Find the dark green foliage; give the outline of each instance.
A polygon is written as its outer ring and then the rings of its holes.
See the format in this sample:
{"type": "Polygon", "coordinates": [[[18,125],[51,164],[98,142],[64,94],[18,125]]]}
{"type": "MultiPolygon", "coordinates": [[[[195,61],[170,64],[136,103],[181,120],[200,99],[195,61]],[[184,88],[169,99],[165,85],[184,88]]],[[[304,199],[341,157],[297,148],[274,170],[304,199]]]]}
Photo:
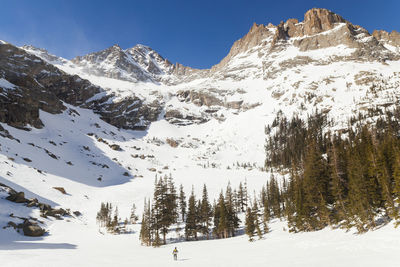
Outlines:
{"type": "Polygon", "coordinates": [[[120,220],[118,212],[118,207],[115,207],[115,211],[113,213],[113,208],[112,204],[107,202],[106,204],[102,202],[100,210],[97,214],[96,218],[97,222],[100,226],[101,227],[105,227],[107,231],[111,233],[116,234],[120,233],[122,229],[120,227],[120,220]]]}
{"type": "Polygon", "coordinates": [[[150,246],[152,241],[151,222],[151,215],[150,200],[147,202],[145,198],[144,205],[144,211],[142,217],[140,234],[139,238],[140,238],[142,244],[148,246],[150,246]]]}
{"type": "Polygon", "coordinates": [[[228,232],[229,232],[228,211],[225,204],[225,200],[222,192],[221,191],[219,199],[215,208],[215,213],[218,214],[218,219],[214,221],[215,231],[217,238],[228,238],[229,236],[228,232]]]}
{"type": "Polygon", "coordinates": [[[246,212],[245,227],[245,231],[246,233],[249,237],[249,241],[253,241],[253,239],[256,229],[255,225],[255,221],[254,214],[251,208],[249,207],[248,207],[246,212]]]}
{"type": "Polygon", "coordinates": [[[196,241],[197,239],[197,234],[199,222],[199,216],[197,212],[196,200],[194,194],[193,189],[192,192],[189,198],[188,203],[188,209],[186,221],[185,231],[185,235],[187,240],[194,238],[196,241]]]}
{"type": "Polygon", "coordinates": [[[271,126],[277,130],[275,134],[270,134],[271,127],[266,128],[267,139],[266,146],[267,159],[265,164],[267,168],[273,167],[284,168],[290,168],[293,164],[295,165],[299,164],[304,160],[307,149],[306,139],[310,137],[314,140],[319,150],[324,149],[322,129],[331,123],[327,121],[326,116],[319,113],[308,118],[307,122],[306,122],[294,115],[290,122],[280,111],[271,126]]]}
{"type": "MultiPolygon", "coordinates": [[[[266,152],[267,156],[266,167],[282,170],[289,170],[290,179],[279,186],[272,176],[266,188],[261,191],[261,201],[264,207],[264,220],[274,217],[280,217],[282,213],[287,216],[290,231],[309,231],[321,229],[330,224],[340,225],[347,228],[354,226],[361,232],[374,228],[378,217],[399,220],[400,188],[400,159],[399,155],[400,145],[400,111],[396,110],[392,112],[387,112],[384,117],[376,119],[376,127],[361,126],[366,117],[362,115],[351,119],[349,128],[333,135],[321,131],[329,124],[322,114],[311,115],[305,122],[295,117],[289,122],[286,118],[279,114],[272,126],[266,127],[267,139],[266,152]],[[274,127],[275,131],[271,134],[274,127]]],[[[376,111],[370,114],[377,115],[376,111]]]]}
{"type": "Polygon", "coordinates": [[[260,221],[259,220],[260,214],[256,198],[254,198],[253,204],[251,212],[253,213],[253,217],[254,223],[252,224],[254,224],[257,235],[259,238],[260,240],[262,237],[262,233],[260,225],[260,221]]]}
{"type": "Polygon", "coordinates": [[[177,199],[176,190],[171,176],[169,177],[165,176],[164,178],[156,179],[155,186],[152,211],[153,216],[152,221],[152,227],[155,231],[156,237],[158,241],[160,233],[161,233],[163,237],[163,244],[166,244],[166,236],[168,232],[171,225],[177,222],[178,215],[177,210],[177,199]]]}
{"type": "Polygon", "coordinates": [[[179,193],[179,197],[178,199],[180,212],[181,214],[181,219],[183,223],[185,221],[186,209],[186,197],[183,188],[182,183],[180,186],[179,193]]]}
{"type": "Polygon", "coordinates": [[[244,185],[240,182],[239,187],[237,193],[236,202],[237,200],[237,207],[240,207],[241,212],[243,212],[245,211],[247,207],[248,195],[247,190],[247,186],[246,181],[244,185]]]}
{"type": "Polygon", "coordinates": [[[136,223],[138,220],[139,219],[137,215],[136,214],[136,205],[133,203],[131,210],[130,219],[130,223],[135,224],[136,224],[136,223]]]}
{"type": "Polygon", "coordinates": [[[227,227],[228,237],[230,237],[235,236],[235,232],[236,230],[239,226],[240,221],[237,215],[234,203],[234,199],[232,189],[230,185],[230,183],[228,183],[228,184],[225,195],[225,206],[227,221],[227,227]]]}
{"type": "Polygon", "coordinates": [[[208,194],[206,185],[204,183],[203,190],[202,199],[200,204],[199,206],[200,224],[200,229],[201,233],[209,239],[209,234],[211,225],[212,213],[212,208],[210,203],[208,199],[208,194]]]}

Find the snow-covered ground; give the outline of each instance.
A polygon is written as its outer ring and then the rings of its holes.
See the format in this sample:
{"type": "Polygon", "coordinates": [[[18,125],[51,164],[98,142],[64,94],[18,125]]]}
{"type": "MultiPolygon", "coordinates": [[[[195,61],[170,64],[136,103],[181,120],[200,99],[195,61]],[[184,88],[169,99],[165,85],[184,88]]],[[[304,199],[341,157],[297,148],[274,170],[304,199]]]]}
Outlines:
{"type": "MultiPolygon", "coordinates": [[[[62,115],[52,115],[41,111],[40,116],[46,126],[42,129],[33,129],[29,132],[18,130],[2,124],[19,142],[1,137],[0,182],[25,192],[27,198],[38,197],[40,201],[72,210],[78,210],[84,214],[76,218],[67,218],[61,221],[48,219],[44,222],[50,234],[40,238],[25,237],[10,228],[0,230],[0,256],[1,266],[108,266],[115,263],[121,266],[171,266],[177,264],[187,266],[254,266],[258,265],[279,266],[397,266],[396,256],[400,243],[400,232],[390,225],[362,235],[331,229],[310,233],[293,234],[286,231],[285,222],[274,220],[270,226],[272,231],[256,242],[248,242],[247,236],[241,235],[230,239],[173,243],[160,248],[142,247],[139,241],[139,224],[130,226],[132,233],[117,235],[100,233],[95,217],[101,202],[108,201],[118,206],[122,218],[128,217],[132,203],[136,203],[140,215],[145,197],[151,197],[155,175],[172,174],[177,185],[183,184],[188,196],[193,185],[199,197],[203,183],[207,184],[211,199],[216,197],[229,181],[234,188],[241,182],[247,181],[249,192],[259,191],[260,187],[269,179],[269,174],[258,169],[237,169],[232,163],[241,162],[252,162],[262,167],[264,130],[262,120],[268,122],[273,118],[265,114],[259,117],[261,107],[240,114],[224,122],[211,121],[206,124],[181,127],[169,124],[163,120],[153,123],[147,132],[120,131],[102,121],[91,111],[69,106],[79,114],[66,110],[62,115]],[[110,144],[119,144],[123,151],[112,150],[107,144],[98,141],[87,133],[94,133],[110,144]],[[182,141],[177,148],[173,148],[164,142],[167,137],[182,141]],[[172,260],[172,250],[175,245],[180,250],[178,263],[172,260]],[[54,186],[65,187],[67,196],[53,189],[54,186]],[[44,149],[52,152],[59,159],[49,158],[44,149]],[[129,177],[122,175],[126,170],[130,173],[129,177]],[[29,158],[33,162],[26,162],[22,158],[29,158]],[[149,168],[155,168],[158,172],[151,172],[149,168]],[[140,159],[140,155],[145,155],[145,159],[140,159]],[[103,163],[110,168],[102,168],[103,163]],[[212,162],[216,164],[215,168],[211,167],[212,162]],[[138,158],[131,157],[138,153],[138,158]],[[102,182],[96,179],[101,176],[102,182]]],[[[6,202],[2,193],[0,201],[0,227],[5,226],[10,219],[8,215],[12,211],[17,216],[27,216],[27,208],[20,204],[6,202]]],[[[38,215],[38,210],[32,210],[31,215],[38,215]]]]}
{"type": "MultiPolygon", "coordinates": [[[[0,266],[108,266],[115,263],[121,266],[168,266],[172,265],[201,266],[398,266],[397,254],[400,243],[400,232],[390,224],[362,235],[330,229],[309,233],[292,234],[286,231],[285,222],[273,221],[270,226],[272,230],[263,239],[250,243],[245,235],[223,240],[172,243],[157,249],[141,246],[139,240],[139,225],[130,226],[131,234],[114,235],[101,233],[95,221],[101,202],[110,202],[118,207],[122,220],[129,216],[131,205],[135,203],[141,216],[144,198],[152,198],[155,176],[172,175],[177,186],[183,184],[187,197],[193,188],[199,197],[204,183],[212,201],[230,183],[233,188],[246,181],[251,195],[259,191],[270,177],[270,173],[263,171],[265,156],[265,126],[271,124],[280,109],[290,118],[294,113],[304,117],[318,109],[337,121],[336,128],[346,127],[350,116],[377,106],[391,107],[400,100],[398,89],[400,85],[399,62],[381,62],[343,61],[335,58],[349,56],[354,50],[341,46],[304,52],[292,47],[261,56],[260,49],[268,48],[255,47],[232,58],[225,68],[211,75],[172,85],[144,82],[130,82],[92,75],[70,61],[46,54],[31,47],[23,48],[70,74],[76,74],[105,89],[102,94],[115,94],[113,102],[134,95],[147,102],[158,99],[165,110],[170,107],[178,109],[184,114],[204,115],[208,105],[199,106],[189,101],[181,101],[176,94],[182,90],[202,91],[217,96],[224,104],[234,101],[244,101],[239,110],[222,105],[217,107],[216,117],[205,123],[179,126],[168,123],[162,116],[145,131],[120,130],[106,123],[91,111],[67,105],[68,109],[62,114],[54,115],[41,111],[40,116],[45,128],[25,131],[1,124],[15,139],[0,136],[0,181],[18,191],[24,191],[27,198],[37,197],[40,201],[54,206],[81,212],[82,216],[66,218],[62,220],[43,219],[43,224],[50,232],[42,238],[25,237],[10,228],[0,229],[0,266]],[[173,262],[171,254],[174,246],[179,248],[179,262],[173,262]],[[173,147],[167,143],[167,139],[173,139],[179,146],[173,147]],[[52,187],[63,187],[68,194],[63,194],[52,187]],[[110,148],[112,144],[121,146],[121,151],[110,148]],[[251,167],[238,167],[245,163],[251,167]]],[[[6,193],[0,190],[0,228],[6,226],[9,221],[19,222],[17,218],[10,218],[10,213],[20,217],[39,216],[38,210],[4,200],[6,193]]],[[[0,85],[12,91],[13,85],[0,78],[0,85]]]]}
{"type": "Polygon", "coordinates": [[[264,239],[249,243],[246,236],[240,236],[229,239],[219,240],[186,242],[171,244],[158,248],[140,246],[138,239],[139,226],[134,228],[135,234],[116,235],[100,235],[94,227],[63,221],[53,225],[50,229],[53,234],[43,239],[17,236],[9,231],[3,232],[0,241],[0,257],[2,266],[109,266],[113,265],[124,266],[268,266],[290,267],[295,266],[329,266],[333,267],[342,266],[398,266],[398,249],[400,245],[400,233],[390,225],[363,235],[328,229],[311,233],[291,234],[283,230],[285,224],[278,221],[271,223],[272,230],[264,239]],[[172,249],[177,246],[179,253],[177,263],[172,258],[172,249]]]}

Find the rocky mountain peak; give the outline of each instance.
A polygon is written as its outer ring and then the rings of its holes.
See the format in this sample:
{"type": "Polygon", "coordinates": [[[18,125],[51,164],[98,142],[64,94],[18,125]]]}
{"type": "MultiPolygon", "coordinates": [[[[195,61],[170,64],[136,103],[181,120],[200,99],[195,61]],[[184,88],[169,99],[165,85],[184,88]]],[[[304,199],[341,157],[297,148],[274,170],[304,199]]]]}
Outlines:
{"type": "Polygon", "coordinates": [[[155,50],[150,47],[142,44],[136,44],[135,46],[130,49],[135,50],[149,51],[153,51],[155,50]]]}
{"type": "Polygon", "coordinates": [[[63,58],[56,56],[50,53],[45,49],[36,47],[31,45],[25,45],[21,47],[20,48],[24,50],[30,54],[34,55],[40,58],[46,62],[50,64],[62,64],[66,62],[67,60],[63,58]]]}
{"type": "Polygon", "coordinates": [[[326,9],[317,8],[313,8],[305,13],[304,18],[304,35],[310,35],[323,32],[329,30],[333,29],[336,23],[344,23],[347,21],[343,17],[330,11],[326,9]]]}
{"type": "Polygon", "coordinates": [[[140,44],[128,49],[123,49],[117,44],[101,51],[82,56],[78,56],[70,61],[80,67],[83,72],[93,75],[106,77],[134,82],[158,82],[162,79],[161,75],[165,74],[169,74],[173,72],[174,65],[164,58],[150,47],[140,44]]]}
{"type": "Polygon", "coordinates": [[[372,34],[378,41],[388,49],[394,52],[396,52],[400,53],[400,33],[394,30],[390,33],[384,30],[375,30],[372,34]]]}
{"type": "MultiPolygon", "coordinates": [[[[296,37],[300,37],[302,38],[331,30],[341,23],[349,24],[350,26],[342,30],[349,32],[346,38],[353,34],[352,30],[355,28],[342,17],[326,9],[318,8],[313,8],[305,13],[303,22],[300,22],[296,19],[289,19],[285,22],[281,21],[279,25],[275,26],[271,24],[266,25],[254,23],[247,34],[242,38],[235,42],[227,56],[218,64],[212,67],[212,71],[220,69],[227,65],[230,60],[237,55],[245,52],[257,46],[267,47],[267,50],[274,50],[280,43],[280,41],[286,42],[289,38],[296,37]]],[[[327,40],[312,40],[309,42],[303,42],[301,50],[308,50],[338,45],[340,43],[327,40]]],[[[335,37],[331,37],[332,41],[335,37]]]]}
{"type": "Polygon", "coordinates": [[[107,54],[107,52],[111,54],[122,56],[123,52],[123,50],[118,44],[114,44],[114,45],[102,51],[105,51],[107,54]]]}
{"type": "Polygon", "coordinates": [[[111,48],[118,50],[122,50],[120,46],[118,44],[114,44],[111,48]]]}
{"type": "Polygon", "coordinates": [[[310,36],[334,29],[340,23],[346,23],[348,26],[348,28],[353,27],[349,22],[339,15],[332,12],[326,9],[316,8],[307,11],[304,16],[304,21],[300,22],[296,19],[292,18],[287,20],[283,25],[282,21],[277,27],[280,32],[280,39],[283,39],[287,37],[299,37],[310,36]]]}
{"type": "Polygon", "coordinates": [[[272,37],[275,31],[275,26],[270,25],[266,26],[262,24],[258,24],[254,23],[251,27],[248,33],[242,38],[236,41],[231,48],[227,56],[218,64],[212,67],[212,71],[220,69],[228,63],[230,59],[239,54],[245,52],[254,47],[260,45],[266,45],[267,41],[265,40],[269,37],[272,37]]]}

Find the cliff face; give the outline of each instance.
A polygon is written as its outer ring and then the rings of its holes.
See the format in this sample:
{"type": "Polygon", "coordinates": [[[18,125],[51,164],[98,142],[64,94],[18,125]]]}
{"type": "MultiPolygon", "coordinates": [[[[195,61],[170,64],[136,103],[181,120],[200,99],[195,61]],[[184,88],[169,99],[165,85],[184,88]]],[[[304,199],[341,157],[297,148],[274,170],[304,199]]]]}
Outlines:
{"type": "Polygon", "coordinates": [[[273,25],[266,26],[261,24],[258,25],[254,23],[249,32],[242,38],[236,41],[232,46],[227,56],[218,64],[212,67],[210,71],[217,71],[223,69],[231,59],[241,53],[244,53],[257,46],[268,46],[268,38],[273,37],[276,30],[273,25]]]}
{"type": "MultiPolygon", "coordinates": [[[[74,95],[58,94],[70,102],[90,108],[101,115],[104,120],[120,128],[135,129],[144,129],[163,114],[169,122],[182,125],[203,123],[213,119],[224,120],[224,113],[245,111],[261,104],[254,101],[246,101],[247,88],[255,81],[274,91],[272,97],[279,99],[294,88],[322,88],[327,85],[325,81],[339,82],[351,77],[345,86],[352,90],[359,90],[351,87],[362,79],[380,81],[378,74],[381,70],[364,71],[365,64],[376,66],[376,69],[389,68],[386,63],[400,60],[400,38],[398,32],[375,31],[372,35],[362,27],[353,24],[341,16],[326,9],[313,8],[305,13],[303,21],[289,19],[276,25],[253,24],[248,33],[234,43],[226,57],[213,67],[201,70],[188,67],[178,63],[173,64],[148,46],[138,45],[128,49],[122,49],[118,45],[68,61],[49,54],[45,51],[29,47],[23,48],[28,52],[72,75],[78,75],[103,88],[100,94],[85,93],[93,97],[85,103],[74,100],[74,95]],[[329,66],[330,70],[323,70],[329,74],[313,77],[312,86],[306,86],[307,75],[297,76],[313,68],[312,75],[329,66]],[[336,76],[337,68],[350,69],[345,73],[336,76]],[[284,80],[279,79],[286,73],[292,73],[284,80]]],[[[295,92],[291,95],[281,100],[295,105],[302,93],[295,92]]],[[[324,99],[330,94],[321,93],[317,98],[324,99]]]]}
{"type": "Polygon", "coordinates": [[[27,53],[25,49],[34,49],[31,47],[19,48],[7,43],[0,43],[0,121],[19,128],[29,129],[29,125],[40,129],[43,125],[39,116],[39,109],[54,114],[62,113],[66,108],[64,103],[91,109],[112,125],[122,128],[137,129],[145,129],[151,121],[156,120],[161,108],[158,102],[146,103],[134,95],[117,100],[115,94],[93,84],[77,75],[70,75],[45,61],[58,62],[68,62],[49,55],[44,51],[39,51],[44,59],[39,58],[31,53],[27,53]]]}
{"type": "Polygon", "coordinates": [[[39,109],[53,114],[60,113],[66,109],[62,102],[78,106],[83,104],[90,98],[102,90],[98,87],[93,85],[89,82],[73,75],[68,75],[52,65],[48,64],[42,60],[12,45],[11,44],[0,44],[0,76],[3,81],[0,85],[0,121],[4,122],[16,127],[23,128],[28,125],[41,128],[42,124],[39,117],[39,109]]]}
{"type": "Polygon", "coordinates": [[[375,30],[372,34],[384,47],[393,52],[400,54],[400,33],[396,31],[395,30],[390,33],[386,31],[382,30],[375,30]]]}
{"type": "Polygon", "coordinates": [[[116,45],[101,51],[82,56],[77,57],[71,60],[74,64],[82,69],[82,71],[93,75],[106,77],[134,82],[159,82],[162,75],[168,75],[173,71],[174,67],[171,63],[149,47],[142,45],[137,45],[131,48],[124,50],[117,45],[116,45]]]}

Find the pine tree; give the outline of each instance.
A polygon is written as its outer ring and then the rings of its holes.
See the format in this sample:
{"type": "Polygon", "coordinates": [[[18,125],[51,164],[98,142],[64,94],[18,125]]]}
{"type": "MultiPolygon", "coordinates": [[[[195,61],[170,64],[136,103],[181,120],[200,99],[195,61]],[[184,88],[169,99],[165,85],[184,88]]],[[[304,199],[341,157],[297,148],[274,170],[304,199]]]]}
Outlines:
{"type": "Polygon", "coordinates": [[[242,212],[244,212],[246,210],[248,198],[247,185],[247,181],[246,179],[244,185],[240,182],[237,194],[237,198],[238,204],[240,207],[242,212]]]}
{"type": "MultiPolygon", "coordinates": [[[[396,151],[396,152],[392,153],[394,154],[393,159],[392,169],[394,184],[394,190],[393,188],[394,194],[394,198],[398,208],[400,206],[400,153],[396,151]]],[[[400,226],[400,218],[398,209],[397,207],[396,212],[396,228],[399,224],[400,226]]]]}
{"type": "Polygon", "coordinates": [[[108,228],[109,231],[113,233],[119,233],[119,216],[118,207],[116,206],[114,213],[113,219],[111,223],[108,228]]]}
{"type": "Polygon", "coordinates": [[[237,213],[241,212],[241,208],[239,203],[237,190],[235,189],[234,188],[233,195],[233,203],[235,212],[237,213]]]}
{"type": "Polygon", "coordinates": [[[142,215],[141,227],[140,232],[139,238],[141,242],[142,245],[150,246],[151,244],[150,216],[151,217],[149,213],[150,213],[149,206],[148,208],[146,200],[145,198],[144,205],[144,211],[142,215]]]}
{"type": "Polygon", "coordinates": [[[232,187],[231,189],[230,183],[228,183],[225,195],[225,205],[227,220],[227,231],[228,237],[234,236],[235,232],[239,225],[240,221],[235,211],[233,200],[233,196],[232,187]]]}
{"type": "Polygon", "coordinates": [[[270,180],[267,184],[267,197],[271,206],[272,212],[273,210],[274,217],[280,218],[281,216],[281,198],[279,188],[279,186],[273,174],[272,173],[270,180]]]}
{"type": "Polygon", "coordinates": [[[254,240],[253,237],[256,230],[256,228],[254,222],[254,215],[250,207],[248,207],[246,212],[245,227],[245,231],[246,233],[249,237],[249,241],[253,241],[254,240]]]}
{"type": "Polygon", "coordinates": [[[330,143],[330,147],[328,152],[329,164],[330,182],[333,201],[333,205],[335,212],[334,217],[336,224],[343,220],[346,220],[348,225],[348,216],[346,206],[347,177],[346,168],[346,163],[345,154],[342,147],[337,148],[334,142],[330,143]]]}
{"type": "Polygon", "coordinates": [[[170,175],[167,179],[167,200],[168,217],[167,219],[168,223],[168,227],[172,224],[176,223],[178,219],[179,216],[178,211],[178,198],[176,190],[171,174],[170,175]]]}
{"type": "Polygon", "coordinates": [[[269,232],[269,228],[268,226],[271,216],[269,204],[269,202],[267,198],[265,198],[263,204],[263,225],[264,233],[268,233],[269,232]]]}
{"type": "Polygon", "coordinates": [[[178,217],[177,208],[177,201],[176,190],[171,176],[169,177],[165,176],[165,177],[158,180],[156,176],[155,187],[153,199],[154,199],[152,209],[151,228],[155,233],[155,240],[160,240],[160,234],[162,234],[162,243],[166,245],[166,236],[169,231],[170,226],[176,222],[178,217]]]}
{"type": "Polygon", "coordinates": [[[96,218],[97,222],[100,226],[100,227],[104,227],[108,226],[111,222],[111,209],[110,205],[112,205],[108,203],[104,204],[102,201],[100,210],[97,214],[96,218]]]}
{"type": "Polygon", "coordinates": [[[181,215],[181,219],[183,223],[185,221],[186,209],[186,198],[182,184],[180,185],[179,196],[179,207],[181,215]]]}
{"type": "Polygon", "coordinates": [[[303,180],[304,200],[305,222],[305,228],[307,231],[321,229],[329,222],[329,215],[327,209],[327,202],[328,190],[327,190],[329,182],[325,163],[320,153],[314,140],[310,140],[308,147],[304,165],[304,176],[303,180]]]}
{"type": "Polygon", "coordinates": [[[244,207],[245,203],[245,199],[244,201],[245,196],[244,189],[242,183],[240,182],[237,194],[238,201],[238,205],[239,205],[242,212],[246,211],[245,210],[244,207]]]}
{"type": "Polygon", "coordinates": [[[218,224],[215,224],[216,229],[215,231],[218,238],[225,238],[229,237],[228,232],[229,232],[228,219],[228,212],[225,203],[224,195],[223,195],[222,191],[221,191],[218,202],[216,208],[216,212],[218,215],[218,224]]]}
{"type": "Polygon", "coordinates": [[[219,238],[218,233],[219,235],[217,226],[219,225],[220,215],[220,210],[217,203],[215,199],[214,198],[213,208],[212,206],[213,214],[213,223],[214,227],[213,232],[214,237],[219,238]]]}
{"type": "Polygon", "coordinates": [[[256,197],[254,197],[252,209],[253,216],[254,224],[256,231],[257,235],[259,238],[260,240],[262,237],[262,232],[260,226],[259,218],[260,214],[259,215],[259,210],[256,197]]]}
{"type": "Polygon", "coordinates": [[[247,184],[247,178],[246,178],[243,186],[244,202],[244,207],[246,207],[247,209],[249,198],[247,184]]]}
{"type": "Polygon", "coordinates": [[[395,209],[395,206],[393,198],[393,193],[391,177],[389,176],[389,172],[387,166],[387,161],[385,157],[384,153],[382,150],[378,152],[377,163],[377,178],[380,185],[382,198],[384,201],[384,207],[386,211],[386,214],[391,218],[395,218],[397,213],[395,209]]]}
{"type": "Polygon", "coordinates": [[[373,219],[373,215],[371,209],[368,197],[367,183],[363,180],[362,165],[358,154],[353,151],[349,159],[348,169],[349,183],[349,207],[351,214],[352,220],[360,233],[366,231],[365,226],[367,224],[373,219]]]}
{"type": "Polygon", "coordinates": [[[189,198],[188,203],[188,208],[186,220],[185,231],[185,235],[187,240],[189,240],[193,237],[196,241],[197,239],[197,235],[198,223],[197,219],[198,217],[197,212],[196,201],[194,193],[194,191],[192,188],[192,192],[189,198]]]}
{"type": "Polygon", "coordinates": [[[132,224],[136,224],[136,223],[138,220],[138,216],[136,214],[136,206],[134,202],[132,205],[130,217],[130,223],[132,224]]]}
{"type": "Polygon", "coordinates": [[[208,240],[209,238],[209,233],[211,224],[212,212],[212,208],[209,202],[208,198],[208,194],[206,185],[204,183],[203,187],[203,191],[202,198],[200,206],[200,220],[202,225],[201,230],[202,234],[205,235],[208,240]]]}

